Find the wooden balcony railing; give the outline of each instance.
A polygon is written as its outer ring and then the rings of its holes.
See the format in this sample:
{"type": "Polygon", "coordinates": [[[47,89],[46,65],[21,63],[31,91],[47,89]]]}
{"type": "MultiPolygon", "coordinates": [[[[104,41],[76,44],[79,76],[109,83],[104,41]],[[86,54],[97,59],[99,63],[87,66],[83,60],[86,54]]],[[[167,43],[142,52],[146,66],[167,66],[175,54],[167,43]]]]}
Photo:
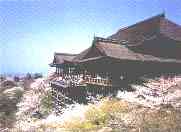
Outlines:
{"type": "Polygon", "coordinates": [[[86,83],[89,84],[99,85],[106,86],[112,86],[112,83],[110,79],[100,78],[96,78],[86,77],[85,80],[86,83]]]}
{"type": "Polygon", "coordinates": [[[65,74],[62,76],[57,77],[54,81],[57,83],[55,84],[61,83],[59,84],[68,86],[72,85],[76,86],[79,85],[83,85],[90,84],[94,85],[107,86],[113,86],[112,81],[111,79],[102,78],[100,77],[94,78],[88,75],[87,76],[83,75],[67,75],[65,74]]]}

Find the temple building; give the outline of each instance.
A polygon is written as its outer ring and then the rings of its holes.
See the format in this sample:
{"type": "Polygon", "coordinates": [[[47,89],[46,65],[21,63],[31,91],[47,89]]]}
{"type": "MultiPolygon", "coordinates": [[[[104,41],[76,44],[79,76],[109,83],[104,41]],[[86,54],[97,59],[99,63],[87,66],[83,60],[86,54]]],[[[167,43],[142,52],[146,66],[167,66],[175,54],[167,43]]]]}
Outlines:
{"type": "Polygon", "coordinates": [[[89,48],[76,55],[69,54],[55,53],[53,62],[52,62],[51,66],[56,67],[56,74],[60,75],[62,80],[69,80],[73,86],[82,85],[90,85],[108,87],[118,87],[122,85],[127,80],[148,74],[176,73],[181,73],[181,26],[167,19],[164,14],[161,14],[119,30],[114,34],[106,38],[94,37],[92,44],[89,48]]]}

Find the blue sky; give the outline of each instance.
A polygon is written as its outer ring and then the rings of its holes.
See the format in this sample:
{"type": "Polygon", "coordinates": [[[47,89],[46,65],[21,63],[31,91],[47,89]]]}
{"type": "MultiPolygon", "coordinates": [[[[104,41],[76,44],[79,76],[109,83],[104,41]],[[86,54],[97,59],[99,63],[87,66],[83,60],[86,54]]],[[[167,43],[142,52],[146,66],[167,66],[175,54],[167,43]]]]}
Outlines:
{"type": "Polygon", "coordinates": [[[61,52],[78,53],[90,46],[94,35],[102,37],[106,37],[114,33],[121,28],[163,12],[163,10],[166,14],[166,17],[179,24],[181,24],[181,0],[108,0],[43,0],[0,0],[0,72],[4,73],[35,72],[43,72],[47,71],[48,65],[53,58],[53,52],[61,52]]]}

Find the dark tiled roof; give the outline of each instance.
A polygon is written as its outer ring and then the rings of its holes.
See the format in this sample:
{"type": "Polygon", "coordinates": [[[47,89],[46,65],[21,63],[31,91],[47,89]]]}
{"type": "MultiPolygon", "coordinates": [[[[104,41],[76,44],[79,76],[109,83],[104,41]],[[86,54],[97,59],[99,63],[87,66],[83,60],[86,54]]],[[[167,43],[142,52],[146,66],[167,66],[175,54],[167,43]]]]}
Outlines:
{"type": "MultiPolygon", "coordinates": [[[[161,62],[177,63],[181,63],[181,60],[172,59],[168,59],[157,57],[150,55],[143,54],[137,53],[131,50],[127,47],[125,45],[121,45],[109,42],[102,42],[100,41],[96,43],[95,46],[102,54],[102,56],[99,56],[91,58],[85,59],[81,59],[80,62],[90,61],[102,58],[103,57],[109,57],[114,59],[123,60],[142,61],[146,61],[161,62]]],[[[85,54],[84,54],[85,56],[87,55],[85,54]]]]}
{"type": "Polygon", "coordinates": [[[83,59],[76,62],[80,62],[79,63],[85,62],[97,60],[104,58],[104,56],[96,56],[98,57],[94,57],[83,59]]]}
{"type": "Polygon", "coordinates": [[[176,61],[181,62],[181,61],[179,61],[175,59],[166,59],[149,55],[137,53],[127,48],[126,46],[117,44],[113,44],[109,43],[100,42],[96,44],[96,47],[101,51],[107,56],[109,57],[118,59],[123,60],[129,60],[146,61],[150,61],[167,62],[172,62],[176,61]]]}
{"type": "Polygon", "coordinates": [[[172,22],[169,20],[165,18],[163,19],[161,19],[160,26],[160,33],[172,39],[177,41],[181,41],[181,26],[172,22]]]}
{"type": "Polygon", "coordinates": [[[174,23],[166,19],[164,14],[161,14],[143,21],[119,30],[119,31],[107,38],[115,39],[119,41],[124,43],[124,42],[129,45],[136,45],[141,43],[142,41],[150,39],[160,34],[162,34],[172,39],[179,41],[181,41],[181,26],[174,23]]]}
{"type": "Polygon", "coordinates": [[[86,54],[91,50],[91,47],[87,49],[78,54],[73,60],[74,62],[78,62],[83,59],[86,54]]]}
{"type": "Polygon", "coordinates": [[[72,54],[62,53],[55,53],[54,55],[54,59],[52,64],[50,65],[63,64],[66,60],[68,62],[72,62],[74,57],[76,56],[76,54],[72,54]]]}

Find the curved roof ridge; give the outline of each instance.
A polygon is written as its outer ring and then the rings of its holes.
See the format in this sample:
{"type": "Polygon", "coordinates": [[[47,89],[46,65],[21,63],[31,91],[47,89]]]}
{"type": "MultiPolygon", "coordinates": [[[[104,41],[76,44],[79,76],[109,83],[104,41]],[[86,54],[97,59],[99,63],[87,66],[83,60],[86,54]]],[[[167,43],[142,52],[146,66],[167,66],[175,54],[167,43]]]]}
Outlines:
{"type": "Polygon", "coordinates": [[[77,54],[66,53],[56,52],[55,51],[54,55],[61,55],[72,56],[76,56],[77,54]]]}
{"type": "MultiPolygon", "coordinates": [[[[134,24],[124,27],[120,29],[115,33],[116,34],[121,31],[127,30],[141,24],[145,23],[154,19],[159,19],[157,18],[162,19],[160,18],[165,18],[165,14],[163,13],[158,15],[157,15],[150,18],[145,19],[141,21],[137,22],[134,24]]],[[[110,36],[106,38],[111,38],[114,34],[111,35],[112,36],[110,36]]]]}

